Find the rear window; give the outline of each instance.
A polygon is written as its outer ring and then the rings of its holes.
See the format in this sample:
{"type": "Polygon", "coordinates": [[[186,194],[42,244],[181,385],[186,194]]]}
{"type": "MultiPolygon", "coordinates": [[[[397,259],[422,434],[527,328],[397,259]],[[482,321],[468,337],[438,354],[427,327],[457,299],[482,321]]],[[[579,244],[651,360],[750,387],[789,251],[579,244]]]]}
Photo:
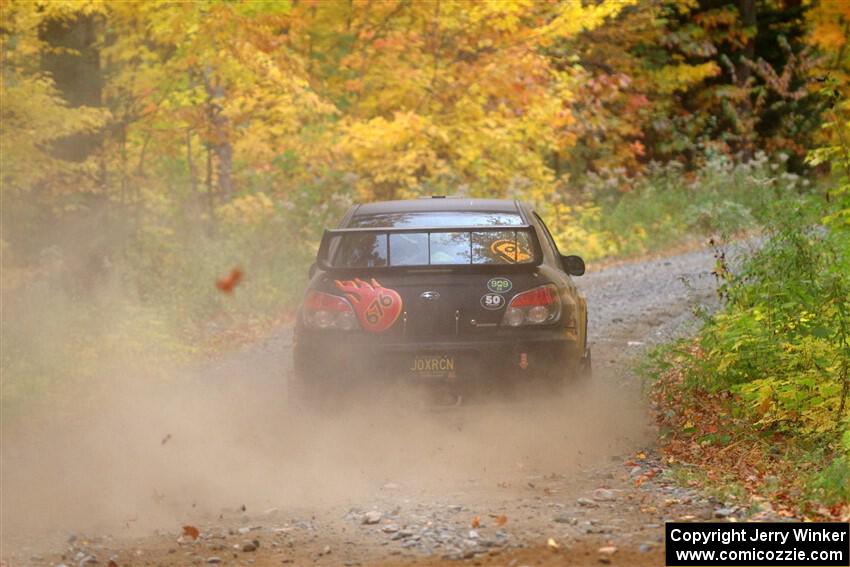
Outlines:
{"type": "Polygon", "coordinates": [[[478,231],[460,228],[456,231],[440,232],[367,233],[363,234],[351,233],[333,236],[329,247],[332,266],[342,268],[361,268],[394,266],[465,265],[502,265],[532,263],[535,259],[531,233],[525,230],[478,231]]]}
{"type": "Polygon", "coordinates": [[[430,211],[426,212],[411,212],[383,213],[355,215],[348,224],[348,228],[409,228],[432,227],[456,227],[460,228],[492,226],[518,226],[523,224],[522,218],[516,213],[468,211],[430,211]]]}

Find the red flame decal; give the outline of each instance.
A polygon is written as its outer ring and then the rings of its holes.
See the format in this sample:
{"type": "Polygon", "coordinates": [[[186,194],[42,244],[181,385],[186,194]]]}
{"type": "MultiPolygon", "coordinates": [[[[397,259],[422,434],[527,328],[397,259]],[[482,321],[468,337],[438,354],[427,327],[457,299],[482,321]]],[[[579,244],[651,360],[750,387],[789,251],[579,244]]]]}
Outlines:
{"type": "Polygon", "coordinates": [[[393,325],[402,311],[402,299],[396,290],[383,287],[377,280],[371,278],[371,284],[356,277],[353,281],[336,281],[336,286],[340,291],[344,292],[352,304],[363,328],[367,331],[375,333],[383,332],[393,325]]]}

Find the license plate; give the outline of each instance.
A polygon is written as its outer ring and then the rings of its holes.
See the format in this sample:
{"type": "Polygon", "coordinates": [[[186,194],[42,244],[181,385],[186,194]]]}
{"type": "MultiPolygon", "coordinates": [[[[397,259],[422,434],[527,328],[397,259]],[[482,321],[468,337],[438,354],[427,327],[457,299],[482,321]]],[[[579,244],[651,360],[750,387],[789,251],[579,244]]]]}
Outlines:
{"type": "Polygon", "coordinates": [[[444,377],[455,378],[455,357],[448,355],[414,355],[409,371],[418,376],[425,377],[444,377]]]}

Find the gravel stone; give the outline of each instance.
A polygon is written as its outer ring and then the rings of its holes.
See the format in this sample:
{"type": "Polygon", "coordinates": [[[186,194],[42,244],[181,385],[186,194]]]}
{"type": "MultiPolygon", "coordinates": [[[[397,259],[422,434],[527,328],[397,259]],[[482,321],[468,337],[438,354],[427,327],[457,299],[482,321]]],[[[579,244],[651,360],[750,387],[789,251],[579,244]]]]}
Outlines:
{"type": "Polygon", "coordinates": [[[603,488],[598,488],[593,493],[593,500],[598,501],[612,501],[616,498],[615,494],[612,490],[603,488]]]}
{"type": "Polygon", "coordinates": [[[252,541],[248,542],[244,542],[241,546],[241,550],[244,552],[253,552],[257,550],[258,546],[257,542],[255,541],[252,541]]]}

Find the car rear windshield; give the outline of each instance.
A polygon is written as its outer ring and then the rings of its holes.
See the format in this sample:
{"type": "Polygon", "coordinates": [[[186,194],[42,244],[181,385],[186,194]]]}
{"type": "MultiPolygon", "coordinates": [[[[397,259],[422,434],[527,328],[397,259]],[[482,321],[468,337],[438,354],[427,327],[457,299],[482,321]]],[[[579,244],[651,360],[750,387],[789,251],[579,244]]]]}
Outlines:
{"type": "Polygon", "coordinates": [[[330,266],[341,268],[360,268],[402,266],[503,265],[533,263],[535,259],[533,237],[529,229],[510,230],[512,226],[523,227],[523,220],[519,214],[502,212],[430,211],[426,212],[377,213],[366,215],[355,215],[346,228],[367,229],[379,229],[365,233],[352,232],[333,236],[329,246],[330,266]],[[434,232],[409,230],[418,228],[429,229],[458,229],[434,232]],[[474,230],[485,227],[506,227],[502,230],[474,230]],[[393,229],[408,229],[403,232],[393,232],[393,229]]]}

